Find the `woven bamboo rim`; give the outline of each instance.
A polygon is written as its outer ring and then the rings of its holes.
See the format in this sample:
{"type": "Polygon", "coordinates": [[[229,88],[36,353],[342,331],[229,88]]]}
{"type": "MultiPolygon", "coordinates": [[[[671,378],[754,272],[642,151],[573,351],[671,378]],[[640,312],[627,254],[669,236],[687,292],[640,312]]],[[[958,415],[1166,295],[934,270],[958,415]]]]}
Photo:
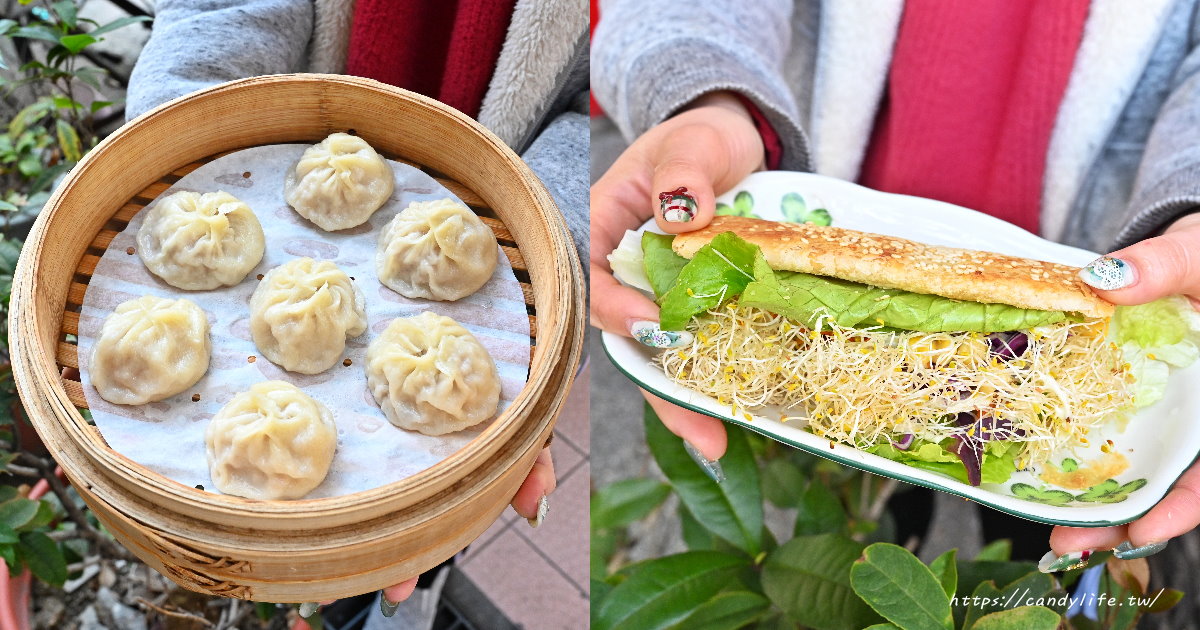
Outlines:
{"type": "Polygon", "coordinates": [[[235,81],[185,96],[137,118],[105,140],[77,165],[48,202],[26,242],[14,280],[10,318],[12,364],[17,385],[31,421],[76,488],[114,535],[138,556],[188,588],[214,594],[276,602],[314,601],[366,592],[428,570],[476,538],[498,516],[529,470],[563,403],[580,356],[584,323],[582,275],[570,236],[549,194],[524,163],[491,133],[461,113],[434,100],[370,80],[336,75],[279,75],[235,81]],[[501,240],[513,243],[505,252],[530,282],[526,292],[535,339],[528,383],[512,405],[475,440],[439,464],[399,482],[341,497],[295,501],[255,501],[200,491],[157,475],[108,448],[75,407],[85,405],[80,384],[62,376],[75,359],[66,335],[77,321],[83,286],[111,235],[172,181],[204,161],[233,150],[265,144],[317,141],[334,131],[353,130],[383,153],[429,171],[482,215],[501,240]]]}

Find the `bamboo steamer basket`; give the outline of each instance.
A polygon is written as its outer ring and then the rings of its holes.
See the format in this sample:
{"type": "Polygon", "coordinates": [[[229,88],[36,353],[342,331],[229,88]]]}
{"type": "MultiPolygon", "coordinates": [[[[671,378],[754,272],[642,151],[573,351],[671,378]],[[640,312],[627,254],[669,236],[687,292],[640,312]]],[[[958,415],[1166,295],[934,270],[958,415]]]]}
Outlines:
{"type": "Polygon", "coordinates": [[[42,211],[25,245],[14,280],[10,318],[12,367],[28,417],[81,496],[110,532],[142,560],[188,589],[215,595],[272,602],[324,601],[379,589],[427,571],[473,542],[502,513],[548,440],[579,361],[584,325],[582,274],[569,233],[548,192],[518,156],[474,120],[435,100],[370,80],[338,75],[278,75],[233,81],[174,100],[130,122],[100,144],[74,168],[42,211]],[[74,339],[88,279],[105,247],[136,213],[187,172],[229,151],[260,145],[295,142],[315,143],[334,131],[358,133],[384,155],[426,170],[473,208],[494,231],[524,288],[531,325],[531,363],[527,385],[509,408],[476,439],[435,466],[390,485],[339,497],[296,501],[257,501],[202,491],[164,478],[112,450],[76,408],[87,407],[82,385],[70,369],[79,366],[74,339]]]}

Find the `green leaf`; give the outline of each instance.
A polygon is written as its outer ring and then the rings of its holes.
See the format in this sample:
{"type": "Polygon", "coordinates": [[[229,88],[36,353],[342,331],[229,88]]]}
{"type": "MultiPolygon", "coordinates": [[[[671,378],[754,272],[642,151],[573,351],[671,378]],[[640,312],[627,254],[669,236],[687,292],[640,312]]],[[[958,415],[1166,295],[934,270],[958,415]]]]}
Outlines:
{"type": "Polygon", "coordinates": [[[1012,542],[1008,539],[1000,539],[986,545],[974,558],[975,561],[996,561],[1005,562],[1011,560],[1012,542]]]}
{"type": "Polygon", "coordinates": [[[40,500],[36,501],[37,509],[33,518],[19,528],[20,531],[30,531],[48,525],[55,519],[56,515],[53,507],[50,501],[40,500]]]}
{"type": "MultiPolygon", "coordinates": [[[[15,487],[4,485],[0,485],[0,503],[6,502],[18,496],[18,492],[15,487]]],[[[1,242],[8,242],[6,241],[0,241],[1,242]]]]}
{"type": "Polygon", "coordinates": [[[863,550],[862,545],[845,537],[832,534],[798,537],[784,544],[768,555],[763,565],[761,580],[764,592],[775,605],[786,612],[791,619],[804,626],[820,630],[855,630],[880,621],[879,617],[851,588],[850,569],[863,550]]]}
{"type": "Polygon", "coordinates": [[[760,594],[748,591],[731,591],[721,593],[699,607],[674,627],[680,630],[736,630],[756,621],[770,608],[770,602],[760,594]]]}
{"type": "Polygon", "coordinates": [[[717,550],[717,538],[694,518],[685,505],[679,505],[678,510],[680,520],[682,537],[689,550],[717,550]]]}
{"type": "Polygon", "coordinates": [[[15,138],[22,135],[30,126],[39,121],[47,115],[53,107],[53,102],[47,99],[42,99],[24,108],[15,114],[9,123],[8,129],[9,135],[15,138]]]}
{"type": "Polygon", "coordinates": [[[797,507],[800,503],[807,483],[804,474],[794,462],[782,457],[777,457],[768,461],[763,470],[762,484],[764,494],[771,503],[782,508],[797,507]]]}
{"type": "Polygon", "coordinates": [[[148,16],[134,16],[121,18],[90,31],[90,35],[97,37],[102,34],[116,30],[132,24],[149,21],[154,19],[148,16]]]}
{"type": "Polygon", "coordinates": [[[1153,595],[1149,596],[1152,603],[1145,607],[1145,611],[1149,613],[1161,613],[1171,609],[1180,602],[1184,595],[1182,591],[1171,589],[1159,589],[1161,590],[1153,595]]]}
{"type": "Polygon", "coordinates": [[[618,545],[618,532],[606,529],[600,530],[593,528],[590,533],[589,562],[591,576],[598,579],[606,577],[609,563],[618,545]]]}
{"type": "MultiPolygon", "coordinates": [[[[22,243],[14,239],[6,239],[0,238],[0,272],[11,274],[14,270],[19,259],[22,243]]],[[[0,502],[7,501],[11,496],[5,497],[3,491],[0,491],[0,502]]],[[[13,490],[13,496],[15,496],[15,490],[13,490]]]]}
{"type": "Polygon", "coordinates": [[[660,297],[669,291],[674,284],[684,266],[688,264],[688,260],[673,251],[672,246],[674,236],[657,234],[648,231],[643,233],[641,243],[643,255],[643,263],[644,270],[656,297],[660,297]]]}
{"type": "Polygon", "coordinates": [[[727,450],[721,461],[727,480],[719,484],[710,479],[690,457],[684,448],[682,440],[667,430],[647,403],[644,423],[648,445],[658,465],[671,483],[682,502],[699,523],[714,534],[743,550],[753,557],[762,550],[763,501],[758,468],[742,431],[733,426],[727,427],[728,439],[727,450]]]}
{"type": "Polygon", "coordinates": [[[16,531],[7,525],[0,523],[0,544],[12,544],[18,542],[19,537],[16,531]]]}
{"type": "Polygon", "coordinates": [[[1028,606],[991,613],[978,619],[975,625],[971,626],[971,630],[1055,630],[1063,619],[1058,614],[1047,608],[1039,606],[1028,606]]]}
{"type": "Polygon", "coordinates": [[[19,209],[17,206],[4,200],[0,200],[0,212],[15,212],[19,209]]]}
{"type": "Polygon", "coordinates": [[[8,568],[10,575],[19,575],[23,569],[23,564],[17,556],[16,548],[16,544],[10,544],[6,545],[0,545],[0,556],[4,561],[8,568]]]}
{"type": "Polygon", "coordinates": [[[848,517],[841,501],[835,493],[818,478],[813,478],[800,498],[794,529],[794,536],[801,536],[828,533],[843,534],[848,533],[848,517]]]}
{"type": "Polygon", "coordinates": [[[754,278],[752,271],[762,256],[758,246],[749,243],[729,231],[716,236],[711,242],[700,248],[689,262],[682,267],[673,286],[658,301],[660,308],[660,325],[663,330],[682,330],[693,316],[716,307],[737,296],[754,278]]]}
{"type": "Polygon", "coordinates": [[[749,565],[745,557],[713,551],[692,551],[646,561],[625,567],[620,573],[627,578],[612,589],[594,610],[593,627],[602,630],[660,628],[683,620],[694,610],[728,585],[739,571],[749,565]]]}
{"type": "Polygon", "coordinates": [[[670,485],[651,479],[628,479],[606,486],[592,495],[590,506],[590,521],[592,529],[604,529],[624,526],[645,517],[661,504],[670,493],[670,485]]]}
{"type": "Polygon", "coordinates": [[[18,558],[27,565],[35,576],[49,584],[57,586],[61,586],[68,576],[66,562],[58,546],[45,534],[38,532],[27,532],[20,535],[20,543],[16,546],[18,558]]]}
{"type": "Polygon", "coordinates": [[[36,39],[58,43],[59,41],[59,36],[55,31],[48,27],[43,25],[31,25],[12,30],[9,34],[11,37],[18,38],[36,39]]]}
{"type": "Polygon", "coordinates": [[[957,549],[952,549],[943,553],[934,560],[930,565],[930,569],[938,578],[947,597],[952,597],[956,591],[958,578],[956,560],[957,549]]]}
{"type": "Polygon", "coordinates": [[[958,581],[956,592],[960,596],[972,594],[979,585],[987,580],[993,580],[998,584],[1010,584],[1028,575],[1034,567],[1031,563],[1021,562],[1009,562],[979,561],[973,562],[959,561],[957,565],[958,581]]]}
{"type": "Polygon", "coordinates": [[[74,128],[64,120],[58,119],[56,123],[57,137],[59,145],[63,152],[65,159],[72,162],[77,162],[81,157],[81,145],[79,137],[74,128]]]}
{"type": "Polygon", "coordinates": [[[97,100],[91,103],[89,107],[90,113],[94,114],[105,107],[115,104],[113,101],[97,100]]]}
{"type": "Polygon", "coordinates": [[[903,630],[898,627],[892,624],[888,623],[882,623],[871,625],[863,630],[903,630]]]}
{"type": "Polygon", "coordinates": [[[865,549],[863,558],[855,562],[851,570],[851,582],[855,592],[877,612],[905,630],[954,630],[949,598],[938,579],[931,570],[906,549],[890,543],[875,543],[865,549]]]}
{"type": "Polygon", "coordinates": [[[614,587],[606,582],[593,577],[590,581],[589,594],[591,609],[598,610],[599,606],[602,601],[614,587]]]}
{"type": "Polygon", "coordinates": [[[77,6],[74,0],[59,0],[52,5],[55,12],[66,26],[74,29],[77,25],[77,6]]]}
{"type": "Polygon", "coordinates": [[[781,211],[786,221],[797,223],[804,223],[808,213],[806,204],[802,196],[794,192],[789,192],[782,198],[781,207],[781,211]]]}
{"type": "Polygon", "coordinates": [[[70,53],[77,54],[85,48],[99,40],[89,34],[74,34],[62,36],[59,40],[60,44],[64,46],[70,53]]]}
{"type": "Polygon", "coordinates": [[[37,514],[39,507],[39,502],[24,498],[15,498],[0,505],[0,522],[15,530],[21,528],[32,520],[37,514]]]}
{"type": "MultiPolygon", "coordinates": [[[[997,589],[994,582],[990,580],[980,583],[972,594],[962,624],[964,628],[971,628],[977,620],[988,614],[1022,605],[1028,605],[1052,595],[1055,589],[1055,582],[1051,576],[1035,570],[1008,584],[1002,589],[997,589]]],[[[1058,595],[1062,596],[1061,590],[1058,595]]]]}

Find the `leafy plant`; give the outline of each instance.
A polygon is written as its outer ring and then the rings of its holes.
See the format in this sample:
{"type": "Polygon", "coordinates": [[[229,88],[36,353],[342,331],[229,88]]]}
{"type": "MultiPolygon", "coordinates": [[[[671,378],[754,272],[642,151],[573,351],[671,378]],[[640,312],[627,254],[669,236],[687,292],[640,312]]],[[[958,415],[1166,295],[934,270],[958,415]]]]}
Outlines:
{"type": "Polygon", "coordinates": [[[1027,630],[1131,628],[1142,615],[1169,609],[1182,594],[1169,590],[1146,594],[1146,561],[1131,566],[1100,553],[1092,565],[1108,563],[1099,592],[1109,596],[1096,610],[1097,621],[1083,615],[1064,618],[1070,599],[1066,589],[1080,577],[1081,569],[1057,577],[1039,572],[1032,563],[1012,561],[1009,541],[994,541],[968,562],[951,549],[927,564],[890,540],[895,529],[885,508],[896,482],[875,483],[872,476],[792,450],[737,427],[729,426],[729,447],[722,461],[728,481],[717,485],[687,457],[680,439],[669,432],[646,406],[645,431],[653,456],[670,484],[648,479],[630,479],[599,489],[592,497],[592,624],[597,629],[702,628],[714,630],[744,628],[847,630],[1027,630]],[[628,564],[620,551],[629,525],[654,513],[672,492],[679,498],[681,531],[688,551],[628,564]],[[763,525],[764,502],[796,510],[792,539],[779,543],[763,525]]]}
{"type": "MultiPolygon", "coordinates": [[[[27,53],[17,60],[0,59],[0,70],[13,70],[13,79],[0,75],[0,94],[9,97],[18,88],[26,88],[35,100],[19,110],[8,122],[0,139],[0,212],[35,211],[45,204],[54,181],[99,141],[95,134],[95,115],[115,103],[102,98],[104,69],[79,62],[87,48],[103,40],[105,34],[149,18],[142,16],[125,17],[102,25],[79,15],[80,0],[59,0],[38,2],[23,21],[10,18],[0,19],[0,38],[22,44],[16,48],[27,53]],[[91,88],[96,98],[84,99],[84,86],[91,88]]],[[[19,0],[22,5],[32,4],[32,0],[19,0]]]]}

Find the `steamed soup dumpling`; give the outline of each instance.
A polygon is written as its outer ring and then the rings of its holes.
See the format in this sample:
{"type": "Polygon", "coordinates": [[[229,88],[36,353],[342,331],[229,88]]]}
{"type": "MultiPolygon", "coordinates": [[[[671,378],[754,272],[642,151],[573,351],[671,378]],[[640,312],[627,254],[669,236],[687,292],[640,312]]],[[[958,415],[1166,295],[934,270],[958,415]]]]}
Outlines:
{"type": "Polygon", "coordinates": [[[388,200],[394,189],[393,171],[389,163],[361,138],[343,133],[334,133],[318,144],[309,147],[285,179],[285,199],[298,213],[324,230],[331,231],[353,228],[363,223],[388,200]]]}
{"type": "Polygon", "coordinates": [[[494,234],[468,207],[449,199],[426,202],[414,202],[394,217],[381,233],[376,258],[378,277],[383,284],[406,297],[440,300],[456,300],[474,293],[490,279],[497,265],[498,249],[494,234]]]}
{"type": "Polygon", "coordinates": [[[138,254],[148,269],[170,285],[187,290],[207,290],[238,284],[263,258],[265,241],[263,229],[251,208],[231,194],[223,192],[202,193],[182,191],[166,196],[151,208],[137,234],[138,254]]]}
{"type": "Polygon", "coordinates": [[[199,381],[209,367],[211,348],[209,325],[205,312],[188,299],[171,300],[150,295],[120,303],[105,320],[92,352],[89,369],[91,383],[103,399],[114,404],[135,405],[162,400],[186,390],[199,381]]]}
{"type": "Polygon", "coordinates": [[[497,411],[501,387],[500,378],[492,358],[474,336],[453,319],[430,312],[424,312],[414,317],[396,318],[368,348],[366,369],[369,389],[391,423],[399,427],[429,435],[440,435],[468,428],[492,417],[497,411]]]}
{"type": "Polygon", "coordinates": [[[324,480],[330,468],[336,448],[337,432],[332,414],[325,406],[291,384],[281,381],[255,383],[249,390],[238,394],[213,417],[206,430],[206,448],[210,474],[216,487],[223,493],[255,499],[298,499],[309,493],[324,480]]]}
{"type": "Polygon", "coordinates": [[[330,261],[316,261],[310,258],[298,258],[273,269],[265,275],[250,299],[251,331],[254,342],[266,358],[290,371],[306,374],[315,374],[330,368],[341,359],[347,338],[361,335],[366,328],[365,298],[346,273],[330,261]]]}

